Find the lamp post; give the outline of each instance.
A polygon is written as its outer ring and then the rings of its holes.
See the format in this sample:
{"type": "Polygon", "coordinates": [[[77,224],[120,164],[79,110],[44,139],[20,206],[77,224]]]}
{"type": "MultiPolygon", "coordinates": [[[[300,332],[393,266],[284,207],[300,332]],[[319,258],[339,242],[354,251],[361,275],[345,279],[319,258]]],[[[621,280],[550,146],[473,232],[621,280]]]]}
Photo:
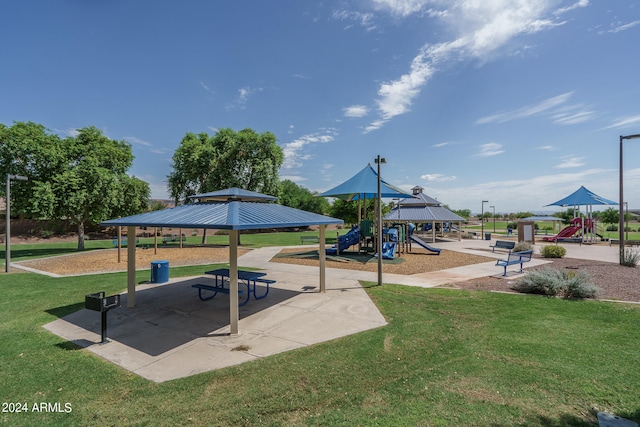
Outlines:
{"type": "Polygon", "coordinates": [[[640,134],[635,134],[633,135],[628,135],[626,136],[620,135],[619,140],[619,156],[620,154],[619,165],[619,250],[620,248],[619,261],[620,265],[623,265],[624,261],[624,216],[623,207],[624,203],[623,200],[624,196],[623,189],[623,141],[626,139],[633,139],[640,138],[640,134]]]}
{"type": "Polygon", "coordinates": [[[378,285],[382,285],[382,220],[381,215],[382,211],[381,206],[381,186],[380,169],[380,165],[386,163],[386,158],[381,158],[379,154],[374,161],[377,165],[377,242],[376,242],[378,258],[378,285]]]}
{"type": "Polygon", "coordinates": [[[27,181],[29,179],[27,177],[18,175],[7,174],[6,179],[6,219],[5,218],[6,226],[6,232],[5,243],[6,247],[5,252],[5,272],[9,273],[10,269],[10,204],[10,196],[11,180],[27,181]]]}
{"type": "Polygon", "coordinates": [[[625,201],[624,203],[625,207],[625,240],[628,240],[628,202],[625,201]]]}
{"type": "Polygon", "coordinates": [[[488,206],[493,209],[493,214],[492,212],[493,220],[493,232],[494,234],[496,233],[496,229],[495,212],[495,207],[494,205],[488,206]]]}
{"type": "Polygon", "coordinates": [[[484,204],[489,202],[486,200],[482,200],[481,218],[481,239],[483,239],[485,238],[484,233],[484,204]]]}

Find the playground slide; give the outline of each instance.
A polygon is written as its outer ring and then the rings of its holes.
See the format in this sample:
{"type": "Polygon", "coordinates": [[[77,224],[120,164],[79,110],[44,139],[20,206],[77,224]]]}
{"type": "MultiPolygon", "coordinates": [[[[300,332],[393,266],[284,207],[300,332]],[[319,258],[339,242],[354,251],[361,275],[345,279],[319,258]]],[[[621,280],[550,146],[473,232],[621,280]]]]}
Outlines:
{"type": "MultiPolygon", "coordinates": [[[[382,248],[382,258],[385,259],[395,259],[396,243],[392,242],[391,242],[384,242],[382,248]]],[[[373,256],[377,258],[377,253],[373,256]]]]}
{"type": "Polygon", "coordinates": [[[327,248],[324,252],[329,255],[334,255],[340,252],[344,251],[353,245],[358,244],[360,237],[359,230],[358,226],[354,226],[349,232],[342,236],[338,236],[337,244],[331,248],[327,248]]]}
{"type": "Polygon", "coordinates": [[[429,251],[436,253],[439,255],[441,251],[441,249],[440,248],[436,248],[429,245],[425,242],[419,238],[411,234],[410,238],[419,245],[428,250],[429,251]]]}
{"type": "Polygon", "coordinates": [[[581,230],[581,227],[571,226],[567,226],[559,232],[556,236],[552,236],[544,237],[543,240],[546,241],[556,241],[560,238],[566,238],[570,237],[574,235],[579,231],[581,230]]]}

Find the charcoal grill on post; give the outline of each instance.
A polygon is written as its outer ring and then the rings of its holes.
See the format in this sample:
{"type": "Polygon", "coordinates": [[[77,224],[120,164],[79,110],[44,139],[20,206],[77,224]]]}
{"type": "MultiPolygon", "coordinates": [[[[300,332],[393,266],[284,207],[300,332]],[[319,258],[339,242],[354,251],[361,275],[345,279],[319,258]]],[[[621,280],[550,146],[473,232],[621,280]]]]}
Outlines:
{"type": "Polygon", "coordinates": [[[110,296],[105,296],[105,291],[85,295],[85,308],[91,310],[101,312],[101,345],[109,341],[106,339],[107,323],[107,312],[120,306],[120,295],[118,294],[110,296]]]}

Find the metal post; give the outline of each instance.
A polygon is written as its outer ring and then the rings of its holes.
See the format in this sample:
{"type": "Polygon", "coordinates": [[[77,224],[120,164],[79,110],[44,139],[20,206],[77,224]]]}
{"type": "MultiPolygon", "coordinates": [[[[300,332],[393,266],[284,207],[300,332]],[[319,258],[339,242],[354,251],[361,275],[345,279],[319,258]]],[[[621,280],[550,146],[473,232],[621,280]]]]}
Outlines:
{"type": "Polygon", "coordinates": [[[484,240],[485,236],[484,235],[484,204],[489,202],[486,200],[482,200],[481,217],[481,240],[484,240]]]}
{"type": "Polygon", "coordinates": [[[619,257],[619,262],[622,266],[624,262],[624,240],[625,236],[624,231],[624,216],[623,207],[624,203],[623,198],[624,198],[623,185],[623,140],[628,139],[633,139],[640,138],[640,134],[636,134],[632,135],[628,135],[626,136],[620,135],[619,144],[619,214],[619,246],[620,250],[619,257]]]}
{"type": "Polygon", "coordinates": [[[378,285],[382,285],[382,238],[381,197],[381,186],[380,169],[380,165],[386,163],[386,160],[378,155],[374,162],[377,164],[377,233],[377,243],[376,241],[378,260],[378,285]]]}
{"type": "Polygon", "coordinates": [[[5,220],[6,226],[5,249],[5,272],[10,272],[10,214],[10,193],[11,181],[12,179],[26,181],[29,179],[27,177],[18,175],[7,174],[6,179],[6,198],[5,202],[6,208],[6,216],[5,220]]]}

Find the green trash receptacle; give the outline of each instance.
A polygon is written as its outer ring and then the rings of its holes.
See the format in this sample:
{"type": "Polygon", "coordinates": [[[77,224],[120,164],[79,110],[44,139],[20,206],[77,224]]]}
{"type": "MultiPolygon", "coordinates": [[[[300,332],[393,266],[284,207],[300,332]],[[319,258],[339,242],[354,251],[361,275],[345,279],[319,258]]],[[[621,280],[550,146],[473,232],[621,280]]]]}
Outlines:
{"type": "Polygon", "coordinates": [[[485,233],[485,240],[491,240],[491,233],[485,233]]]}
{"type": "Polygon", "coordinates": [[[169,281],[169,261],[165,260],[159,261],[151,261],[151,283],[165,283],[169,281]]]}

